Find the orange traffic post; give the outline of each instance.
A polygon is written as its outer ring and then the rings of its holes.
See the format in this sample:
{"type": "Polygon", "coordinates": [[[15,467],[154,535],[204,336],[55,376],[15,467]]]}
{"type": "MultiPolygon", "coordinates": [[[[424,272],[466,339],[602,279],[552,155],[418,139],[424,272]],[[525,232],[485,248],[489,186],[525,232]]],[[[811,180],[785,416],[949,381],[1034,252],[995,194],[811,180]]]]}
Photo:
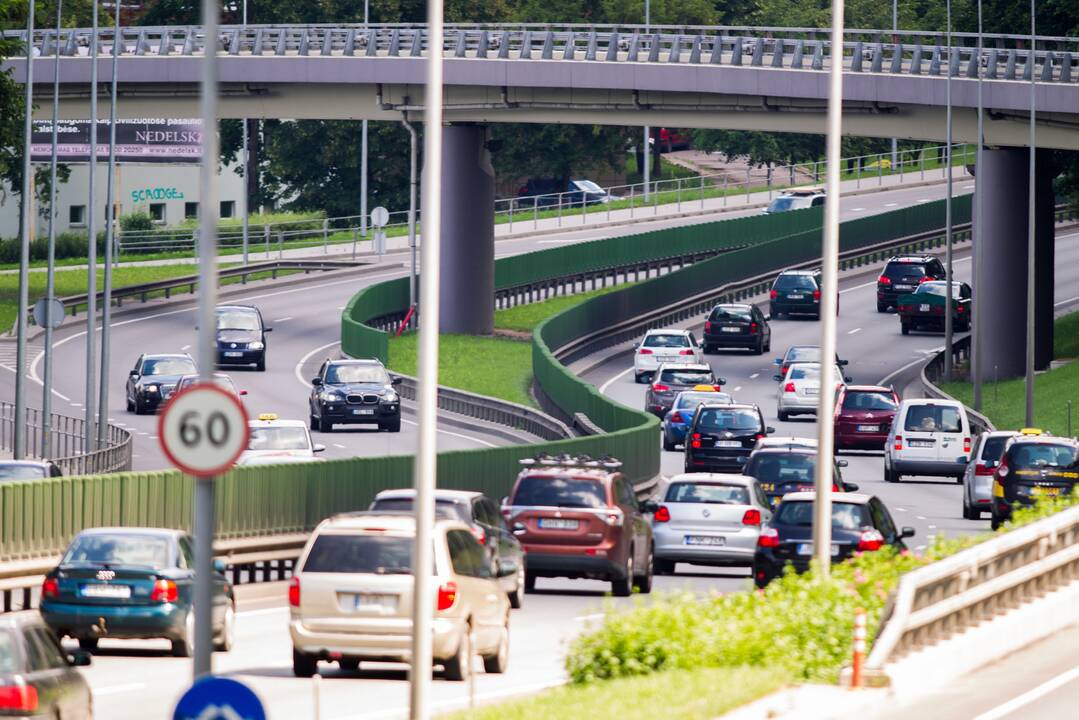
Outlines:
{"type": "Polygon", "coordinates": [[[860,687],[862,683],[862,666],[864,661],[866,646],[866,611],[862,608],[857,608],[855,612],[853,656],[852,661],[851,687],[856,688],[860,687]]]}

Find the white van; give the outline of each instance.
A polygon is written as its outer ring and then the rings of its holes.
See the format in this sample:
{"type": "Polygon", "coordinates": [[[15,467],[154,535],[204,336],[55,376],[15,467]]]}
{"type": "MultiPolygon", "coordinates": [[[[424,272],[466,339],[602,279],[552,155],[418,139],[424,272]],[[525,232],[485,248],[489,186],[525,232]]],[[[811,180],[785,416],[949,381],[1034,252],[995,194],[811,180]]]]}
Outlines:
{"type": "Polygon", "coordinates": [[[892,424],[885,450],[884,482],[898,482],[903,475],[951,477],[962,483],[972,445],[971,430],[965,407],[957,401],[930,399],[908,399],[902,401],[892,424]]]}

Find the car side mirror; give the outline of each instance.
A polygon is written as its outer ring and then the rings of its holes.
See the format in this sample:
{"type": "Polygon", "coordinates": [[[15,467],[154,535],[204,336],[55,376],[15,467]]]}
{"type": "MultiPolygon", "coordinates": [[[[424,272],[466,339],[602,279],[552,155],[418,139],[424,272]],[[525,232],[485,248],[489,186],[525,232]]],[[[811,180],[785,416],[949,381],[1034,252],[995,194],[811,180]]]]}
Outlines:
{"type": "Polygon", "coordinates": [[[313,386],[317,387],[322,385],[322,379],[319,377],[316,377],[312,378],[311,383],[313,386]]]}
{"type": "Polygon", "coordinates": [[[391,380],[391,385],[396,386],[400,385],[403,381],[403,378],[399,377],[393,377],[391,380]]]}
{"type": "Polygon", "coordinates": [[[274,328],[270,327],[266,327],[262,329],[264,333],[272,332],[274,328]]]}
{"type": "Polygon", "coordinates": [[[246,396],[248,395],[248,391],[244,389],[242,389],[237,392],[241,396],[246,396]]]}
{"type": "Polygon", "coordinates": [[[774,427],[770,426],[766,427],[766,434],[774,434],[776,431],[774,427]]]}
{"type": "Polygon", "coordinates": [[[89,667],[92,663],[92,653],[82,650],[76,650],[67,655],[68,664],[73,667],[89,667]]]}
{"type": "Polygon", "coordinates": [[[220,559],[214,559],[213,564],[213,570],[218,573],[224,574],[226,572],[227,566],[225,561],[220,559]]]}
{"type": "Polygon", "coordinates": [[[775,358],[773,362],[774,365],[781,366],[782,364],[782,358],[775,358]]]}
{"type": "Polygon", "coordinates": [[[844,492],[857,492],[860,486],[856,483],[844,482],[843,485],[844,492]]]}
{"type": "Polygon", "coordinates": [[[137,377],[140,375],[139,374],[138,370],[132,369],[129,373],[129,377],[137,377]]]}
{"type": "Polygon", "coordinates": [[[959,463],[966,464],[968,461],[968,456],[964,455],[963,456],[959,456],[956,461],[959,463]]]}
{"type": "Polygon", "coordinates": [[[773,375],[773,380],[777,381],[778,382],[782,380],[782,376],[777,374],[773,375]]]}
{"type": "Polygon", "coordinates": [[[849,383],[852,382],[852,377],[850,376],[844,376],[844,378],[843,378],[845,383],[849,383]]]}
{"type": "Polygon", "coordinates": [[[844,367],[848,365],[849,361],[847,360],[837,360],[837,365],[842,366],[844,367]]]}
{"type": "Polygon", "coordinates": [[[726,385],[727,383],[727,379],[725,378],[716,378],[716,383],[714,384],[721,385],[726,385]]]}
{"type": "Polygon", "coordinates": [[[659,506],[657,502],[652,500],[646,500],[640,503],[640,510],[644,513],[655,513],[658,509],[659,506]]]}
{"type": "Polygon", "coordinates": [[[840,459],[836,460],[836,465],[841,468],[850,466],[849,465],[849,461],[848,461],[844,459],[840,459]]]}
{"type": "Polygon", "coordinates": [[[326,450],[326,446],[323,444],[317,444],[317,443],[313,445],[312,450],[315,453],[323,452],[326,450]]]}
{"type": "Polygon", "coordinates": [[[914,537],[916,533],[914,528],[909,526],[903,526],[900,532],[900,538],[907,538],[914,537]]]}

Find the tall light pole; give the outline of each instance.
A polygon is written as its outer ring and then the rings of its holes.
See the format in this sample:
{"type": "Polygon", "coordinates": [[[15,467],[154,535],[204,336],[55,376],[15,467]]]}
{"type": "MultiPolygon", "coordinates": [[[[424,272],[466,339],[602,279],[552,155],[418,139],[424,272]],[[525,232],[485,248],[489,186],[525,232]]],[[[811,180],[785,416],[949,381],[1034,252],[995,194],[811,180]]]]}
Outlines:
{"type": "Polygon", "coordinates": [[[982,176],[984,139],[983,96],[983,74],[981,65],[984,50],[982,0],[978,0],[977,6],[978,26],[977,48],[978,52],[977,71],[977,133],[975,195],[975,212],[973,232],[974,252],[973,268],[974,276],[973,328],[971,362],[971,368],[973,387],[973,406],[976,411],[982,411],[982,354],[983,341],[982,332],[983,324],[980,303],[982,283],[982,265],[984,261],[983,235],[984,174],[982,176]]]}
{"type": "MultiPolygon", "coordinates": [[[[650,126],[646,124],[643,129],[643,150],[641,154],[643,168],[641,168],[643,185],[643,196],[646,203],[649,201],[650,189],[650,166],[651,162],[650,133],[650,126]]],[[[650,0],[645,0],[645,33],[650,33],[650,0]]]]}
{"type": "Polygon", "coordinates": [[[952,224],[953,181],[952,147],[953,139],[952,96],[952,71],[953,59],[951,13],[951,0],[946,1],[946,42],[948,49],[947,53],[946,104],[946,236],[946,297],[945,330],[944,380],[951,381],[953,367],[952,352],[954,335],[953,308],[953,233],[952,224]]]}
{"type": "Polygon", "coordinates": [[[121,25],[122,0],[115,0],[113,7],[115,15],[111,72],[108,170],[106,186],[106,200],[105,257],[103,271],[103,288],[101,342],[100,391],[98,406],[97,434],[99,446],[104,446],[108,424],[111,321],[112,265],[116,221],[115,212],[116,137],[118,72],[118,59],[122,50],[121,25]]]}
{"type": "Polygon", "coordinates": [[[88,452],[95,448],[95,435],[94,428],[96,420],[95,408],[97,387],[96,375],[96,300],[97,296],[96,255],[96,215],[95,211],[96,197],[95,189],[97,166],[97,153],[98,37],[98,1],[94,0],[92,4],[91,61],[90,130],[90,155],[88,165],[88,189],[87,224],[88,240],[87,263],[88,294],[87,299],[86,362],[86,389],[84,402],[85,426],[84,450],[88,452]]]}
{"type": "MultiPolygon", "coordinates": [[[[248,265],[249,243],[249,201],[250,179],[248,175],[249,170],[248,121],[246,117],[242,119],[242,165],[243,169],[242,180],[243,190],[241,200],[242,224],[242,261],[244,265],[248,265]]],[[[243,0],[242,11],[242,24],[245,32],[248,23],[247,0],[243,0]]]]}
{"type": "Polygon", "coordinates": [[[55,294],[55,259],[57,183],[58,161],[57,149],[58,137],[58,118],[60,66],[60,43],[62,11],[62,0],[57,0],[56,21],[56,32],[51,139],[50,186],[47,261],[45,329],[44,339],[41,458],[49,458],[51,451],[51,413],[53,330],[52,301],[55,294]]]}
{"type": "MultiPolygon", "coordinates": [[[[892,0],[893,41],[897,46],[899,45],[897,37],[898,33],[898,0],[892,0]]],[[[898,163],[897,138],[891,138],[891,152],[892,170],[894,171],[898,163]]],[[[896,47],[895,52],[900,52],[899,47],[896,47]]]]}
{"type": "MultiPolygon", "coordinates": [[[[821,388],[818,400],[818,418],[829,419],[833,417],[835,396],[831,386],[836,352],[836,320],[838,297],[839,202],[840,196],[840,158],[842,119],[842,93],[844,0],[832,0],[831,57],[827,118],[825,219],[822,248],[822,274],[820,364],[821,388]]],[[[820,573],[826,578],[830,575],[832,518],[833,422],[823,420],[817,423],[818,451],[815,469],[815,484],[816,492],[813,527],[814,556],[820,573]]]]}
{"type": "MultiPolygon", "coordinates": [[[[361,234],[366,240],[368,233],[368,215],[367,211],[368,197],[368,119],[362,119],[361,138],[361,234]]],[[[364,0],[364,30],[368,30],[369,20],[369,0],[364,0]]]]}
{"type": "Polygon", "coordinates": [[[1026,359],[1025,388],[1026,392],[1025,411],[1025,424],[1029,427],[1034,425],[1035,316],[1036,199],[1036,93],[1036,31],[1035,0],[1031,0],[1030,5],[1031,19],[1029,58],[1030,90],[1029,97],[1030,105],[1029,114],[1028,235],[1027,299],[1026,359]]]}
{"type": "Polygon", "coordinates": [[[15,397],[15,405],[13,454],[15,459],[23,459],[26,450],[25,379],[27,316],[29,309],[28,281],[30,246],[32,195],[34,188],[31,158],[33,101],[33,64],[34,0],[28,0],[26,47],[24,144],[23,148],[21,212],[21,226],[18,302],[15,397]]]}
{"type": "Polygon", "coordinates": [[[409,296],[410,300],[410,308],[415,309],[417,302],[417,251],[415,226],[416,222],[417,178],[417,134],[415,129],[405,116],[402,120],[403,126],[407,129],[410,135],[410,180],[408,226],[408,233],[410,256],[409,296]]]}

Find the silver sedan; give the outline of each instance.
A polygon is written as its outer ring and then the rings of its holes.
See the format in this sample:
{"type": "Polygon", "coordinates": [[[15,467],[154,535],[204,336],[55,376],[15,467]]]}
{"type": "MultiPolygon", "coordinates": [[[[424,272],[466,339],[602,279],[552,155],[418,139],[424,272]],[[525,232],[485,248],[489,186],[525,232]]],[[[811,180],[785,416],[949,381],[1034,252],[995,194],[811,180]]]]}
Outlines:
{"type": "MultiPolygon", "coordinates": [[[[784,377],[774,376],[780,382],[777,395],[777,415],[779,420],[785,421],[793,414],[816,413],[819,395],[821,389],[820,364],[796,362],[790,365],[784,377]]],[[[845,377],[837,366],[833,365],[833,384],[836,389],[850,381],[850,377],[845,377]]]]}

